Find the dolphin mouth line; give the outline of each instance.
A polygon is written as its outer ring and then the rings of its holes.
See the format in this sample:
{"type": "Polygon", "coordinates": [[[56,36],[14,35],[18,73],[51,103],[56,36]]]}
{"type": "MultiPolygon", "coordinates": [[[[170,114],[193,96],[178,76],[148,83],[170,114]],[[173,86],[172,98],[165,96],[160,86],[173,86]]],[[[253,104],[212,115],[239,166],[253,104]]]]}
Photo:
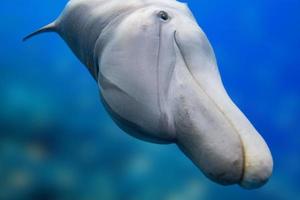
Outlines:
{"type": "Polygon", "coordinates": [[[179,53],[182,58],[185,65],[186,65],[187,69],[195,82],[196,82],[196,84],[199,88],[211,101],[215,106],[217,109],[224,117],[233,129],[234,131],[238,136],[241,146],[242,153],[243,157],[243,165],[242,163],[243,168],[241,174],[241,178],[240,176],[239,183],[240,183],[243,181],[245,173],[246,164],[246,160],[245,149],[244,144],[240,135],[237,129],[234,124],[231,120],[227,115],[217,103],[205,90],[197,80],[190,69],[190,68],[185,58],[184,53],[180,48],[180,45],[177,38],[177,30],[175,30],[173,34],[175,46],[175,48],[178,48],[179,53]]]}

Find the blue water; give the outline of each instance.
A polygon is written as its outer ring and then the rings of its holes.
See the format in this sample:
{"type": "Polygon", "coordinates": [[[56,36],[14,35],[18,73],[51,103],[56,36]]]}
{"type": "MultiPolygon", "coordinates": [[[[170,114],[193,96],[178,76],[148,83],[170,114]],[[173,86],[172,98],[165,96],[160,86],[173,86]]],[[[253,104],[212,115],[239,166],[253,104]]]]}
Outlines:
{"type": "Polygon", "coordinates": [[[67,1],[2,0],[0,8],[0,138],[0,200],[24,199],[99,200],[150,200],[157,199],[168,200],[233,199],[262,199],[283,200],[300,199],[300,133],[299,129],[300,107],[300,0],[216,0],[204,1],[188,0],[189,5],[202,28],[207,34],[215,50],[224,83],[231,97],[252,122],[268,143],[274,158],[274,173],[268,184],[261,189],[248,191],[236,186],[223,187],[211,182],[173,145],[162,146],[143,142],[129,136],[120,130],[112,121],[100,103],[97,86],[87,71],[71,52],[64,42],[56,34],[47,34],[37,37],[26,43],[21,42],[22,37],[37,28],[55,19],[61,11],[67,1]]]}

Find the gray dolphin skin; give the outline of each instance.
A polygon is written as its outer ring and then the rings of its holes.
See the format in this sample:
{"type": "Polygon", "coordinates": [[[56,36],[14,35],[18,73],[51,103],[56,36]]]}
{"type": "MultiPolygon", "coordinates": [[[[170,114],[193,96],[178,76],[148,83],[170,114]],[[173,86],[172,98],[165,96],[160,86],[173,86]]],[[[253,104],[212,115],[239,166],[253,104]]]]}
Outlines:
{"type": "Polygon", "coordinates": [[[251,189],[264,185],[272,174],[273,162],[270,151],[264,140],[244,115],[231,100],[224,88],[218,69],[213,50],[205,34],[199,26],[186,4],[173,0],[70,0],[61,15],[55,21],[24,38],[26,40],[35,35],[45,32],[56,32],[61,36],[80,60],[88,69],[93,77],[98,83],[102,101],[107,111],[120,128],[134,137],[150,142],[165,144],[175,143],[196,166],[210,179],[222,185],[238,184],[244,188],[251,189]]]}

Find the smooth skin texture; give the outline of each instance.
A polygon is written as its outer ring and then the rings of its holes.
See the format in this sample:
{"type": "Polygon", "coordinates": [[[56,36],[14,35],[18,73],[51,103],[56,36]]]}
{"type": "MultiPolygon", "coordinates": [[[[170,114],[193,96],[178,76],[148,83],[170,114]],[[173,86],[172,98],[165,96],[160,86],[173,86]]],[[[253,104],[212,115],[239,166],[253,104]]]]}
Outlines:
{"type": "Polygon", "coordinates": [[[213,50],[205,34],[199,26],[186,4],[171,0],[71,0],[57,20],[28,36],[24,40],[43,32],[57,32],[66,42],[79,59],[87,67],[99,86],[102,101],[107,110],[118,126],[131,135],[146,141],[163,144],[176,143],[179,147],[207,177],[216,182],[225,185],[237,184],[248,189],[257,188],[266,183],[272,173],[273,163],[270,151],[264,140],[244,115],[232,101],[224,89],[213,50]]]}

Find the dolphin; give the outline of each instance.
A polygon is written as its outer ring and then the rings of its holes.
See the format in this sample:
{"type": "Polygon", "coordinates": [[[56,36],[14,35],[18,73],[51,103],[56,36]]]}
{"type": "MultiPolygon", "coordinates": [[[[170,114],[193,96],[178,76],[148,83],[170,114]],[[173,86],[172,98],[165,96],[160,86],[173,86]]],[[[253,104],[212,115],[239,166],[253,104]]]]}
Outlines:
{"type": "Polygon", "coordinates": [[[120,128],[132,136],[145,141],[161,144],[168,144],[175,143],[184,153],[208,178],[217,183],[224,185],[238,184],[242,187],[248,189],[258,188],[266,183],[272,174],[273,162],[270,151],[264,140],[245,116],[233,102],[225,90],[221,79],[213,49],[206,36],[186,4],[175,0],[70,0],[62,13],[55,21],[24,38],[26,40],[38,34],[46,32],[56,32],[62,37],[74,53],[87,68],[98,84],[102,101],[106,109],[112,118],[120,128]]]}

